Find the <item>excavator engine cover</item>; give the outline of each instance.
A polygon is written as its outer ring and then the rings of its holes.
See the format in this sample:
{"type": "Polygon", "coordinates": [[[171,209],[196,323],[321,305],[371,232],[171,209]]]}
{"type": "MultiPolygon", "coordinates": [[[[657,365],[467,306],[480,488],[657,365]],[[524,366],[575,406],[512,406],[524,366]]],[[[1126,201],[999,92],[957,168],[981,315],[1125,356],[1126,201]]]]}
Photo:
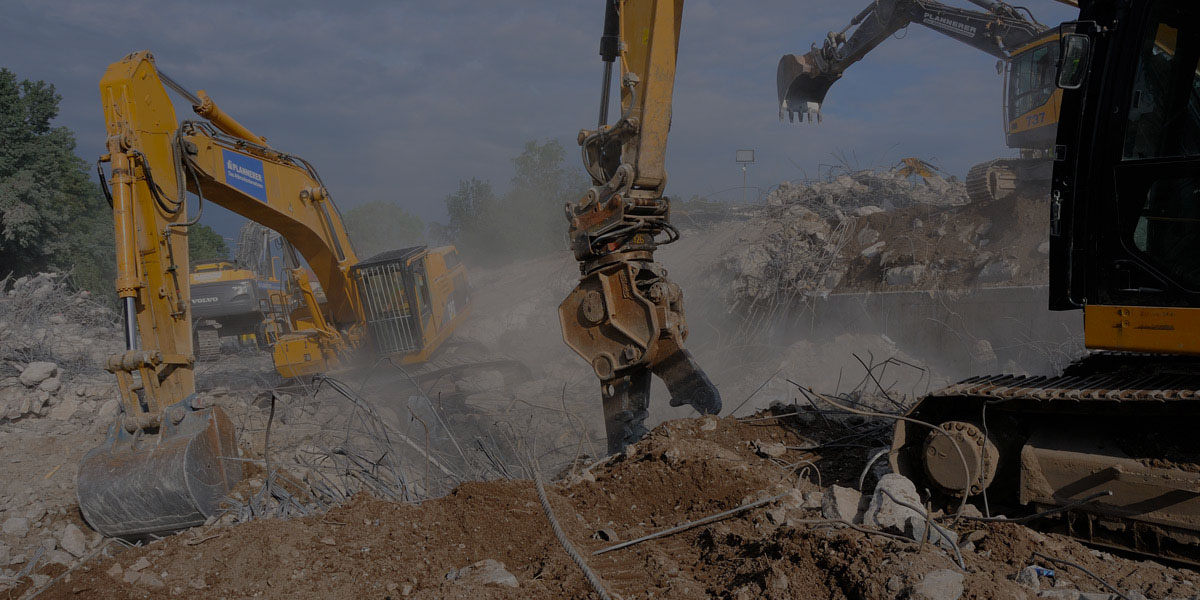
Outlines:
{"type": "Polygon", "coordinates": [[[121,419],[112,425],[105,443],[87,453],[81,462],[77,485],[77,494],[81,512],[90,525],[105,536],[136,540],[153,534],[163,535],[201,524],[218,511],[222,501],[242,476],[241,462],[224,458],[236,458],[237,450],[232,423],[220,407],[192,410],[189,399],[166,408],[159,433],[155,436],[131,434],[125,430],[121,419]]]}

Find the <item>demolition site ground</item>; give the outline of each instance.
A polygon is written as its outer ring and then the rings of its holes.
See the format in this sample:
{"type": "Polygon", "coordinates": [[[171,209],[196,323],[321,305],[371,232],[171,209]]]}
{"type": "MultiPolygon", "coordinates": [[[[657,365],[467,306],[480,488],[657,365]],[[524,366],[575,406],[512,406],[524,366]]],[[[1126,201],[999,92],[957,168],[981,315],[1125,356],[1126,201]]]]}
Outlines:
{"type": "Polygon", "coordinates": [[[0,303],[0,436],[6,475],[0,485],[0,596],[11,598],[285,597],[290,598],[929,598],[1200,598],[1200,574],[1190,568],[1107,552],[998,518],[1018,508],[992,506],[987,518],[970,504],[961,516],[946,513],[886,464],[893,418],[853,415],[844,405],[896,416],[929,390],[977,373],[1053,373],[1082,353],[1077,315],[1045,315],[1045,204],[1035,192],[990,204],[967,204],[961,183],[913,181],[885,171],[863,171],[776,188],[764,205],[675,215],[685,237],[657,254],[686,292],[691,347],[725,397],[720,419],[668,406],[666,389],[653,390],[650,435],[621,454],[606,457],[598,388],[593,372],[562,345],[555,310],[578,276],[570,256],[552,256],[471,274],[474,306],[471,318],[431,363],[403,369],[384,361],[306,381],[278,381],[266,355],[246,351],[197,366],[201,402],[223,406],[237,426],[246,479],[228,499],[228,510],[201,527],[137,545],[101,538],[82,520],[74,497],[76,465],[85,451],[99,444],[118,409],[114,380],[98,366],[121,340],[113,314],[53,273],[4,281],[0,303]],[[593,582],[571,558],[568,546],[582,556],[593,582]]]}

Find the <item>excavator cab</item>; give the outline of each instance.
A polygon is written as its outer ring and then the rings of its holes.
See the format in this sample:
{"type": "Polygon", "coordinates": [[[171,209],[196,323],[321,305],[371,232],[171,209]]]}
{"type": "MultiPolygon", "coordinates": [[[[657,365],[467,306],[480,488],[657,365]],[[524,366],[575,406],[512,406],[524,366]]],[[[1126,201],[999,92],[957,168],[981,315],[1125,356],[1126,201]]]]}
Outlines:
{"type": "Polygon", "coordinates": [[[381,356],[397,356],[401,363],[413,363],[427,360],[466,315],[469,309],[469,293],[464,268],[458,260],[457,251],[452,247],[428,248],[423,245],[379,254],[359,263],[353,270],[364,312],[367,334],[374,351],[381,356]]]}

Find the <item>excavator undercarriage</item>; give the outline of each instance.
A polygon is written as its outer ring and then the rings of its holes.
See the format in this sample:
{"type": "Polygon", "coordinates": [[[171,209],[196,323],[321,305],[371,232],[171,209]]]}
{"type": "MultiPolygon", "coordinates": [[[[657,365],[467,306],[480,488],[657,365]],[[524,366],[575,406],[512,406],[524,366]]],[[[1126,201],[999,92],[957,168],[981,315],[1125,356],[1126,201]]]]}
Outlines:
{"type": "Polygon", "coordinates": [[[1093,543],[1200,565],[1200,436],[1195,436],[1194,425],[1200,417],[1200,359],[1185,357],[1169,358],[1121,353],[1096,353],[1076,363],[1057,376],[983,376],[971,378],[928,395],[908,416],[940,428],[948,436],[912,422],[899,422],[893,443],[892,466],[954,508],[967,488],[973,502],[992,514],[1060,510],[1042,519],[1041,525],[1093,543]],[[962,452],[961,458],[951,445],[951,437],[962,452]]]}

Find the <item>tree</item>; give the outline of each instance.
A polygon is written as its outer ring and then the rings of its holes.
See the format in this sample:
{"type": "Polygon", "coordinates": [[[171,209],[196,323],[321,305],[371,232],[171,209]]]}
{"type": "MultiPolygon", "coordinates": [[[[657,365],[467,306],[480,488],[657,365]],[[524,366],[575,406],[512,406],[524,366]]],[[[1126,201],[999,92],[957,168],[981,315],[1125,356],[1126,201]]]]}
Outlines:
{"type": "Polygon", "coordinates": [[[565,151],[557,141],[551,140],[543,143],[532,141],[526,143],[521,154],[513,159],[514,170],[511,189],[498,201],[490,183],[473,178],[459,181],[458,191],[446,196],[444,201],[449,219],[449,225],[430,228],[432,234],[456,244],[467,259],[476,263],[495,263],[565,250],[567,225],[563,208],[567,202],[576,202],[587,189],[587,182],[579,172],[563,167],[565,151]]]}
{"type": "Polygon", "coordinates": [[[0,68],[0,267],[7,272],[25,273],[49,269],[72,270],[77,285],[98,292],[111,291],[115,268],[111,209],[105,202],[99,188],[90,180],[86,163],[76,155],[74,134],[66,127],[51,127],[61,99],[53,86],[41,81],[18,80],[12,71],[0,68]]]}
{"type": "Polygon", "coordinates": [[[526,142],[523,152],[514,159],[514,174],[510,191],[505,196],[505,229],[508,249],[514,257],[523,257],[564,250],[567,246],[566,236],[567,224],[564,215],[564,206],[569,202],[577,202],[587,188],[587,180],[582,176],[581,169],[568,169],[563,164],[566,154],[561,144],[554,139],[540,144],[534,140],[526,142]]]}
{"type": "Polygon", "coordinates": [[[421,220],[404,209],[397,202],[370,201],[344,213],[344,223],[354,248],[360,259],[364,259],[379,253],[425,243],[425,227],[421,220]]]}
{"type": "Polygon", "coordinates": [[[204,260],[229,258],[229,248],[224,238],[208,225],[196,224],[188,228],[188,247],[189,259],[192,263],[204,260]]]}

